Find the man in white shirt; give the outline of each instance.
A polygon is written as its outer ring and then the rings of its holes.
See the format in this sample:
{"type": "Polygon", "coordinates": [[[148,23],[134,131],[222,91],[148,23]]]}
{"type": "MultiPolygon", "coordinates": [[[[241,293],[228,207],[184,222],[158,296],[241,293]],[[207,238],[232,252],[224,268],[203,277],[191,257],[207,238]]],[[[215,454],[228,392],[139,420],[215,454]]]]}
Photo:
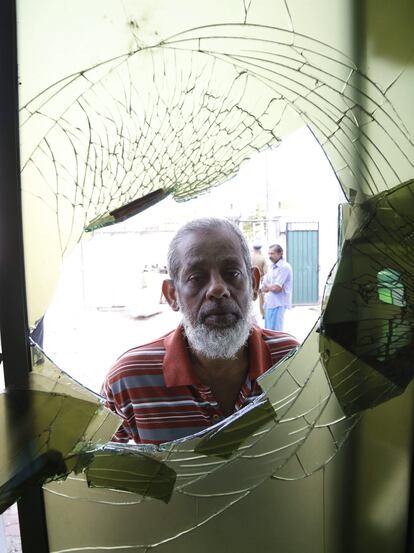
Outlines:
{"type": "Polygon", "coordinates": [[[283,258],[283,249],[279,244],[274,244],[269,247],[269,258],[272,264],[263,279],[262,289],[266,293],[264,306],[265,310],[265,328],[273,330],[281,331],[283,327],[284,314],[287,308],[291,308],[292,294],[292,267],[283,258]]]}

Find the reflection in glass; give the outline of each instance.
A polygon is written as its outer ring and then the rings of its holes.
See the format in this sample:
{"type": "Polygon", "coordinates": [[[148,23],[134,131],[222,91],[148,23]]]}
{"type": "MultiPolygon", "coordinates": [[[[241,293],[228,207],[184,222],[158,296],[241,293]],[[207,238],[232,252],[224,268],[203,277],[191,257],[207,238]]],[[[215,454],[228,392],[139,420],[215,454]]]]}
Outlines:
{"type": "Polygon", "coordinates": [[[404,286],[401,281],[401,275],[395,269],[387,268],[378,272],[377,276],[378,298],[381,302],[399,306],[404,306],[405,302],[404,298],[405,294],[404,286]]]}
{"type": "Polygon", "coordinates": [[[414,189],[412,180],[388,192],[378,195],[355,207],[351,216],[348,235],[345,239],[341,257],[327,303],[322,322],[321,352],[326,359],[326,366],[335,390],[348,414],[377,404],[403,392],[413,376],[413,360],[414,302],[412,280],[413,269],[414,189]]]}

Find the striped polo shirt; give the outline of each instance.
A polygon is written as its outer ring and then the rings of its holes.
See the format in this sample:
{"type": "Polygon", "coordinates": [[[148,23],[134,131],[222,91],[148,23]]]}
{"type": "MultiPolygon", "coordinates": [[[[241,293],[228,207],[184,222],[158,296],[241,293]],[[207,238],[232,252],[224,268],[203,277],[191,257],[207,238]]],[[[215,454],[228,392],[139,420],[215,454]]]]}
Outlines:
{"type": "MultiPolygon", "coordinates": [[[[123,423],[111,440],[118,442],[129,442],[159,444],[194,434],[218,422],[224,416],[210,389],[199,382],[192,368],[188,348],[189,348],[181,324],[177,329],[152,342],[129,350],[120,357],[109,372],[100,393],[105,397],[105,405],[122,417],[123,423]]],[[[235,405],[235,411],[240,409],[262,392],[256,379],[298,345],[297,341],[288,334],[254,327],[248,339],[249,369],[235,405]]]]}

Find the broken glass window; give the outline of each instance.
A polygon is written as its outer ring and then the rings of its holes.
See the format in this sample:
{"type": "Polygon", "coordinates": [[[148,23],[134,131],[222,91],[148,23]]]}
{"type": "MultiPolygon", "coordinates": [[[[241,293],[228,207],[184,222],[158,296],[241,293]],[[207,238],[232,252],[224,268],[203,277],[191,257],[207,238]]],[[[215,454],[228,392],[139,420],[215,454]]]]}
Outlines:
{"type": "Polygon", "coordinates": [[[0,512],[4,511],[24,493],[25,488],[35,482],[44,482],[51,478],[62,478],[73,470],[80,471],[89,461],[90,451],[107,442],[119,425],[119,418],[104,408],[100,397],[84,388],[59,370],[37,347],[33,345],[33,370],[30,375],[29,390],[8,388],[0,394],[0,415],[2,447],[0,463],[0,512]]]}
{"type": "MultiPolygon", "coordinates": [[[[175,3],[177,11],[186,11],[188,26],[168,12],[171,8],[154,8],[144,3],[126,20],[132,31],[121,34],[117,26],[97,26],[92,44],[88,44],[88,57],[97,63],[79,67],[82,59],[65,60],[68,74],[62,74],[62,59],[48,64],[49,72],[27,67],[32,51],[22,39],[21,54],[22,74],[34,75],[34,80],[22,79],[21,135],[23,199],[28,218],[41,217],[34,229],[27,229],[25,240],[28,245],[26,257],[30,317],[33,322],[43,315],[56,279],[61,258],[80,238],[85,231],[115,220],[118,208],[135,213],[133,202],[141,198],[142,206],[151,205],[157,191],[160,198],[169,193],[177,200],[188,199],[234,175],[241,163],[255,152],[277,145],[292,130],[306,123],[320,142],[334,168],[348,198],[355,192],[371,196],[411,178],[414,154],[407,121],[402,121],[395,100],[398,82],[387,72],[387,82],[380,87],[374,79],[381,77],[382,66],[374,55],[369,58],[375,75],[367,75],[356,67],[352,56],[352,12],[346,10],[340,15],[346,31],[324,40],[310,28],[303,29],[303,15],[292,5],[234,1],[226,16],[214,11],[197,13],[184,2],[175,3]],[[106,59],[98,45],[100,32],[105,33],[106,50],[114,49],[106,59]],[[42,293],[32,290],[32,283],[45,278],[42,293]],[[49,269],[46,276],[42,270],[47,258],[49,269]],[[292,26],[297,16],[298,31],[292,26]]],[[[22,2],[23,29],[26,14],[22,2]]],[[[112,17],[112,7],[108,7],[108,18],[112,17]]],[[[42,18],[46,27],[48,12],[42,18]]]]}
{"type": "Polygon", "coordinates": [[[95,396],[62,374],[38,349],[30,390],[9,390],[2,396],[2,443],[8,443],[0,461],[3,506],[16,498],[30,479],[53,480],[44,487],[51,551],[118,550],[157,551],[270,550],[277,544],[284,550],[339,551],[340,536],[333,530],[359,516],[366,550],[396,551],[402,550],[406,524],[409,454],[411,450],[411,396],[406,394],[365,416],[358,435],[363,453],[375,454],[377,473],[367,475],[371,490],[368,523],[358,501],[353,505],[346,483],[351,478],[358,496],[361,459],[349,443],[360,412],[402,392],[411,378],[412,308],[412,190],[414,154],[412,6],[401,1],[388,5],[364,2],[366,26],[357,37],[354,3],[337,2],[327,11],[325,2],[317,0],[307,5],[295,0],[230,0],[226,2],[153,1],[133,2],[72,2],[63,14],[59,3],[46,0],[40,6],[19,0],[19,31],[21,171],[29,318],[32,326],[44,315],[58,277],[62,257],[89,231],[132,215],[168,194],[182,202],[226,181],[254,153],[277,145],[293,130],[306,123],[321,144],[353,208],[347,224],[341,259],[328,287],[324,315],[297,353],[278,364],[261,381],[264,394],[245,410],[201,434],[156,448],[105,446],[114,422],[95,396]],[[20,404],[26,416],[11,437],[10,422],[20,404]],[[383,514],[396,497],[401,508],[392,520],[383,514]],[[380,430],[394,446],[382,448],[375,438],[380,430]],[[54,468],[49,461],[52,451],[59,452],[54,468]],[[343,518],[338,503],[348,506],[343,518]],[[399,412],[404,414],[404,424],[397,424],[399,412]],[[392,455],[402,449],[407,455],[392,455]]]}

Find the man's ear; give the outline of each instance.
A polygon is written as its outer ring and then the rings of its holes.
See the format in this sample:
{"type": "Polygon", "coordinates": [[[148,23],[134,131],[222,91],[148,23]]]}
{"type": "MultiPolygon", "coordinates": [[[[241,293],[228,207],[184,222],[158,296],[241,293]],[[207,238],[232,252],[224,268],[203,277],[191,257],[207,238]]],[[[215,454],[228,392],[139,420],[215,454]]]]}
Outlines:
{"type": "Polygon", "coordinates": [[[167,302],[174,311],[178,311],[179,309],[177,298],[176,290],[174,286],[173,281],[170,279],[165,279],[162,284],[162,290],[163,294],[166,299],[167,302]]]}
{"type": "Polygon", "coordinates": [[[252,277],[253,301],[254,300],[256,300],[258,296],[258,290],[259,292],[261,278],[259,268],[253,265],[251,269],[252,277]]]}

